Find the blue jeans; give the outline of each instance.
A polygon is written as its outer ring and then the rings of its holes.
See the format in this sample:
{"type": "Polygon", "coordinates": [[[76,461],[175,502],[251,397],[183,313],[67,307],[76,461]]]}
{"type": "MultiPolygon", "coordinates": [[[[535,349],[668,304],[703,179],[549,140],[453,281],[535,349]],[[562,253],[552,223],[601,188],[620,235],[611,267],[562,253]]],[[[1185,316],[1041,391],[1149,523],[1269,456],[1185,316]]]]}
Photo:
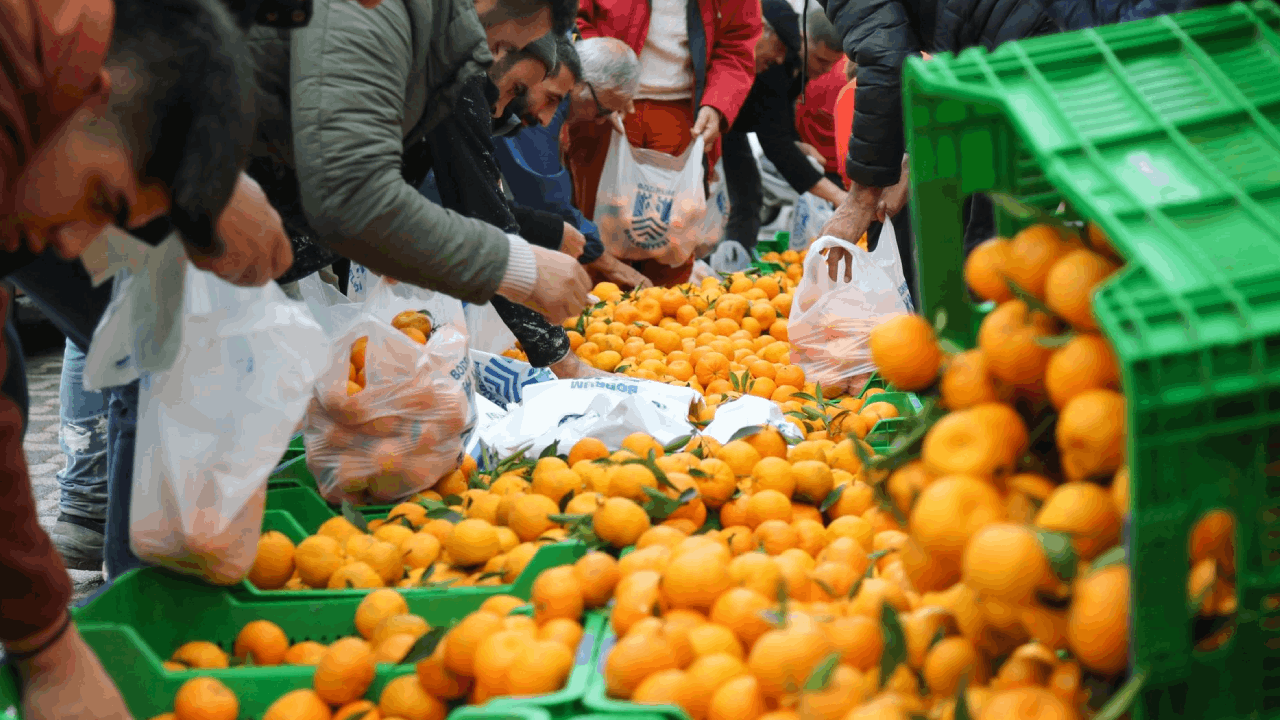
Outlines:
{"type": "Polygon", "coordinates": [[[142,567],[143,563],[132,551],[129,544],[129,514],[132,492],[133,470],[136,440],[139,383],[135,381],[127,385],[107,390],[108,406],[108,501],[104,547],[104,559],[109,580],[113,580],[126,571],[142,567]]]}
{"type": "Polygon", "coordinates": [[[83,386],[83,375],[86,357],[85,351],[68,338],[65,345],[60,387],[60,421],[59,444],[67,459],[67,465],[57,476],[61,492],[60,512],[98,521],[106,521],[108,500],[107,457],[108,420],[106,399],[103,392],[86,390],[83,386]]]}

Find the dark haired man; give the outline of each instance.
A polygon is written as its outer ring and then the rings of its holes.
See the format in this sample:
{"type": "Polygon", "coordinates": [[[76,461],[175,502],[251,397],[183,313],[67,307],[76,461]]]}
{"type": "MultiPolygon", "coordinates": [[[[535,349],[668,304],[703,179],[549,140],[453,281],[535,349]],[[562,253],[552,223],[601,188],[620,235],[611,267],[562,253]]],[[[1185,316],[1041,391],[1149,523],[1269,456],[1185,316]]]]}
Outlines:
{"type": "Polygon", "coordinates": [[[525,46],[551,30],[554,5],[568,1],[517,2],[513,0],[407,0],[364,11],[345,0],[316,0],[310,26],[287,35],[259,27],[249,33],[265,98],[249,169],[280,212],[295,249],[295,263],[282,280],[298,280],[344,256],[382,274],[472,302],[486,302],[495,294],[542,309],[557,321],[577,313],[585,304],[590,282],[571,257],[530,245],[523,238],[439,207],[416,190],[436,162],[427,138],[458,107],[469,83],[483,76],[494,58],[525,46]]]}
{"type": "Polygon", "coordinates": [[[650,285],[646,277],[605,250],[597,227],[572,204],[573,183],[560,160],[560,131],[569,121],[598,123],[606,121],[615,114],[625,115],[630,107],[639,71],[639,63],[633,51],[624,42],[610,38],[581,39],[576,45],[561,35],[557,40],[560,68],[522,98],[518,98],[512,109],[521,119],[520,127],[495,140],[494,151],[509,194],[518,209],[551,212],[578,231],[584,251],[579,259],[596,278],[613,282],[628,289],[650,285]]]}
{"type": "MultiPolygon", "coordinates": [[[[800,138],[795,126],[795,101],[800,97],[806,75],[824,74],[842,57],[838,43],[831,46],[833,32],[824,18],[808,27],[808,43],[802,35],[798,16],[786,0],[763,0],[763,13],[766,29],[757,46],[755,81],[732,128],[723,137],[724,172],[731,207],[724,243],[737,243],[746,251],[754,250],[761,225],[760,211],[763,204],[762,180],[747,135],[754,132],[766,156],[797,193],[809,192],[837,205],[845,198],[843,189],[812,164],[799,144],[800,138]]],[[[750,256],[745,252],[726,252],[722,250],[713,256],[713,267],[719,272],[733,272],[745,269],[746,265],[727,261],[729,257],[745,261],[750,256]]]]}

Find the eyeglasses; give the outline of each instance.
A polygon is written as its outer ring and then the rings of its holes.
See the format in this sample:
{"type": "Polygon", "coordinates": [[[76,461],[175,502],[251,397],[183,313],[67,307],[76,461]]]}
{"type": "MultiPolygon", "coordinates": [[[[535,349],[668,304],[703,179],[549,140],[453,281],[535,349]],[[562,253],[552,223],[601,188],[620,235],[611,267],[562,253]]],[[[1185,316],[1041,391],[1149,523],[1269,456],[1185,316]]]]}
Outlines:
{"type": "Polygon", "coordinates": [[[599,99],[597,94],[593,86],[589,81],[586,85],[597,107],[597,118],[604,118],[614,114],[615,111],[609,109],[604,106],[599,99]]]}

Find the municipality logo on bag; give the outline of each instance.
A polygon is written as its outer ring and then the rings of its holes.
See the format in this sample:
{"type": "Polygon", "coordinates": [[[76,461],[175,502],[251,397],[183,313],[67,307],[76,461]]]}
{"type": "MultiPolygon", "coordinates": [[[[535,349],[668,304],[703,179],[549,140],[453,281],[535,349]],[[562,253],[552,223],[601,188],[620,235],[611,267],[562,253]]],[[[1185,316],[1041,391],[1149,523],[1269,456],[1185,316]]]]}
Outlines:
{"type": "Polygon", "coordinates": [[[626,231],[629,240],[640,248],[648,250],[660,248],[665,244],[670,225],[672,209],[674,204],[674,195],[666,190],[643,183],[637,183],[637,191],[634,196],[631,212],[631,222],[626,231]]]}

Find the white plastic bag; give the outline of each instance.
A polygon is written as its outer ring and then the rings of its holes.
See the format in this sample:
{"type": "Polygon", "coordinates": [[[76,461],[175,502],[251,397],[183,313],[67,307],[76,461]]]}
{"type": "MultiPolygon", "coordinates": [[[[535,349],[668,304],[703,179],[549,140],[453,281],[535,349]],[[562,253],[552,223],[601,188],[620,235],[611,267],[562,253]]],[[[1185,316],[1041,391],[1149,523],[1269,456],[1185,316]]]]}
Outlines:
{"type": "Polygon", "coordinates": [[[517,340],[490,302],[480,305],[467,303],[464,307],[469,346],[473,350],[498,355],[515,346],[517,340]]]}
{"type": "Polygon", "coordinates": [[[477,394],[504,409],[510,405],[520,403],[523,398],[523,388],[532,384],[557,380],[556,376],[548,368],[536,368],[525,362],[513,358],[472,350],[471,357],[476,378],[477,394]]]}
{"type": "Polygon", "coordinates": [[[799,251],[806,249],[819,235],[822,228],[834,214],[834,208],[829,202],[805,191],[799,198],[795,204],[791,219],[790,230],[790,242],[789,249],[799,251]]]}
{"type": "Polygon", "coordinates": [[[128,384],[145,372],[157,373],[170,369],[176,360],[182,341],[184,289],[189,263],[180,239],[174,234],[154,248],[138,248],[139,256],[122,260],[117,266],[111,301],[97,326],[85,361],[84,386],[86,390],[96,390],[128,384]]]}
{"type": "Polygon", "coordinates": [[[345,499],[357,504],[389,503],[429,488],[458,467],[476,423],[475,395],[461,302],[408,284],[377,281],[362,304],[332,307],[329,313],[350,318],[341,325],[334,324],[332,357],[315,387],[304,429],[308,465],[323,496],[333,503],[345,499]],[[419,345],[389,323],[403,310],[425,310],[433,319],[433,330],[425,345],[419,345]],[[351,346],[361,337],[367,337],[364,367],[366,386],[353,396],[347,393],[351,346]]]}
{"type": "Polygon", "coordinates": [[[689,282],[695,286],[701,286],[702,281],[709,277],[714,277],[718,278],[714,269],[705,260],[698,260],[694,262],[692,269],[689,282]]]}
{"type": "Polygon", "coordinates": [[[873,262],[892,280],[897,284],[899,294],[909,312],[914,309],[909,287],[905,278],[905,274],[896,239],[896,233],[892,222],[887,222],[883,224],[875,250],[870,252],[873,262]]]}
{"type": "Polygon", "coordinates": [[[709,184],[709,193],[706,205],[706,212],[701,223],[698,239],[692,254],[693,258],[706,258],[725,237],[726,226],[730,215],[730,203],[724,173],[722,160],[717,162],[715,169],[716,179],[709,184]]]}
{"type": "Polygon", "coordinates": [[[263,288],[238,288],[188,264],[186,268],[181,346],[174,363],[167,371],[140,373],[139,412],[130,517],[130,544],[138,557],[220,584],[237,583],[252,566],[263,515],[267,480],[286,449],[308,405],[316,379],[329,352],[329,341],[304,304],[289,301],[274,282],[263,288]]]}
{"type": "Polygon", "coordinates": [[[703,140],[699,138],[679,157],[652,150],[632,148],[624,134],[614,132],[598,188],[594,220],[597,224],[607,251],[624,260],[654,259],[672,267],[680,266],[689,259],[697,246],[707,204],[703,181],[703,140]]]}
{"type": "Polygon", "coordinates": [[[736,433],[745,428],[755,426],[770,426],[778,430],[783,436],[792,441],[797,442],[804,440],[805,433],[795,421],[784,416],[780,405],[767,399],[748,395],[739,398],[723,404],[717,408],[714,419],[702,430],[702,434],[717,441],[722,445],[730,442],[736,433]]]}
{"type": "Polygon", "coordinates": [[[903,283],[886,273],[884,267],[890,247],[896,258],[896,245],[890,232],[882,235],[877,247],[876,257],[851,243],[828,236],[821,238],[810,247],[804,263],[804,274],[794,294],[788,326],[792,360],[804,370],[808,380],[819,383],[825,388],[834,386],[858,391],[852,385],[860,385],[874,368],[868,345],[869,331],[878,324],[896,315],[910,312],[909,300],[904,298],[901,291],[903,283]],[[840,263],[836,281],[831,280],[823,251],[839,247],[850,254],[851,280],[845,283],[845,262],[840,263]]]}
{"type": "Polygon", "coordinates": [[[663,444],[692,434],[694,430],[688,419],[691,404],[700,398],[696,391],[656,382],[619,377],[615,379],[560,380],[529,385],[525,388],[523,403],[509,407],[508,414],[487,427],[481,439],[484,446],[504,458],[523,447],[535,456],[554,442],[565,453],[583,437],[599,438],[608,448],[618,448],[626,437],[635,432],[645,432],[663,444]]]}

